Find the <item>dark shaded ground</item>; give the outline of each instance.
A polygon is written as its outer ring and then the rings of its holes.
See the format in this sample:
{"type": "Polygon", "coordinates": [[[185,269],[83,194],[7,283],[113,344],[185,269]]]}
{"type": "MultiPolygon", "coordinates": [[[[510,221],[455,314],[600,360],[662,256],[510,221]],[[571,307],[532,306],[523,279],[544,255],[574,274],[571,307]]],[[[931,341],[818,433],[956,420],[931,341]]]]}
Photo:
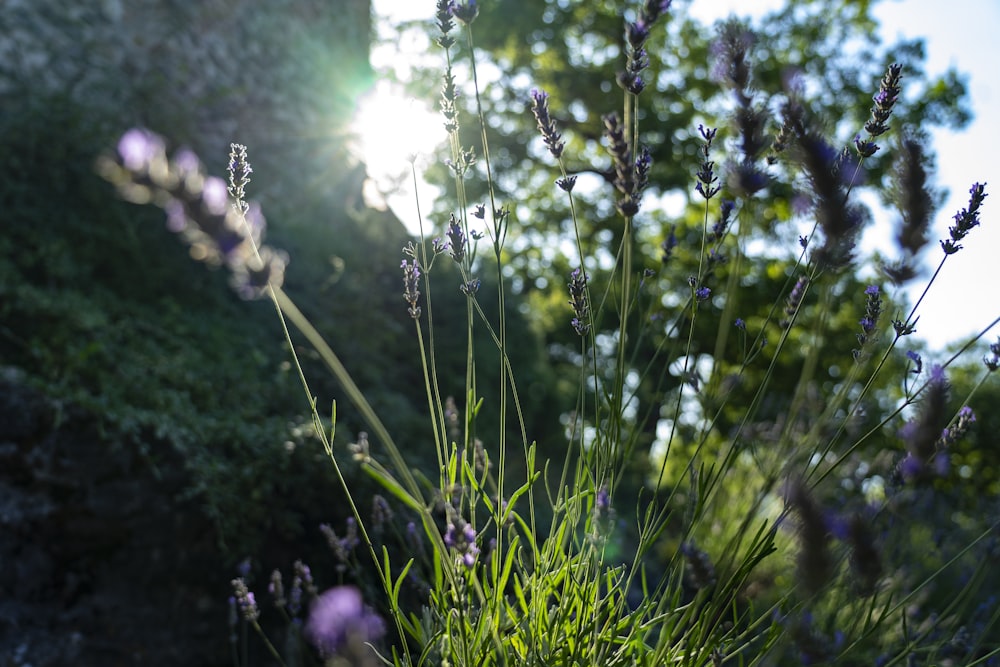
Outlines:
{"type": "MultiPolygon", "coordinates": [[[[212,530],[193,503],[171,503],[183,481],[176,475],[157,476],[131,449],[106,447],[92,417],[81,410],[49,400],[26,385],[24,375],[7,367],[0,376],[0,665],[44,667],[59,665],[220,665],[227,661],[225,582],[212,530]]],[[[161,466],[159,470],[181,470],[181,466],[161,466]]]]}

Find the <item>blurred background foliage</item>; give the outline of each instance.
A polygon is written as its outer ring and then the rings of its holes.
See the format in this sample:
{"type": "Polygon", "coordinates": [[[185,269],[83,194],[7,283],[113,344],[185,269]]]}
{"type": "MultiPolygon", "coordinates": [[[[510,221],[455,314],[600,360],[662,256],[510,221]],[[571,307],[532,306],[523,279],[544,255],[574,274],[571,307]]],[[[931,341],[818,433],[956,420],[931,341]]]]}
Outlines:
{"type": "MultiPolygon", "coordinates": [[[[342,524],[347,514],[321,449],[310,437],[302,397],[270,304],[240,302],[227,288],[225,276],[193,262],[167,230],[161,212],[120,202],[93,172],[93,160],[131,126],[145,126],[195,150],[214,174],[223,174],[231,140],[248,145],[254,170],[251,192],[269,219],[269,242],[291,254],[286,289],[333,345],[416,466],[432,466],[423,383],[398,269],[407,233],[391,213],[367,208],[361,195],[365,167],[348,149],[348,125],[356,100],[378,75],[368,66],[369,3],[296,0],[180,3],[166,0],[7,3],[0,15],[0,158],[5,176],[0,181],[0,364],[25,370],[28,382],[52,398],[90,410],[110,448],[138,448],[155,476],[158,467],[183,461],[183,499],[196,499],[210,520],[227,566],[248,555],[285,563],[318,545],[317,523],[342,524]]],[[[486,91],[488,128],[500,198],[512,204],[513,231],[505,257],[514,357],[530,440],[538,440],[543,456],[561,463],[566,441],[559,419],[575,402],[578,357],[563,285],[579,259],[558,240],[571,230],[567,208],[530,114],[530,88],[544,88],[567,141],[567,167],[582,177],[577,190],[587,267],[596,293],[608,283],[606,255],[621,239],[610,191],[611,160],[601,146],[601,115],[621,106],[614,80],[622,47],[622,4],[605,0],[483,1],[476,29],[477,59],[497,65],[486,91]]],[[[637,256],[650,272],[639,294],[645,336],[636,358],[638,439],[620,497],[628,503],[650,489],[661,462],[651,450],[679,378],[675,370],[684,341],[670,328],[697,267],[702,218],[692,188],[699,159],[698,123],[720,127],[719,162],[731,146],[730,99],[711,76],[713,27],[693,22],[680,2],[650,43],[651,87],[640,97],[642,137],[654,156],[651,190],[638,221],[637,256]],[[669,262],[660,261],[660,246],[673,229],[680,243],[669,262]]],[[[927,75],[921,41],[880,44],[868,1],[812,0],[792,3],[760,24],[752,54],[757,102],[773,112],[792,74],[800,78],[814,116],[845,146],[863,128],[880,77],[890,62],[904,63],[904,99],[894,112],[893,129],[960,128],[970,116],[961,74],[927,75]]],[[[815,285],[773,377],[752,433],[764,451],[805,371],[818,398],[839,385],[850,366],[868,278],[849,270],[815,285]],[[821,337],[808,325],[823,320],[821,337]]],[[[724,311],[747,322],[748,333],[777,341],[779,329],[759,330],[770,307],[790,286],[799,233],[792,221],[796,191],[776,188],[738,206],[759,243],[742,257],[740,289],[724,311]]],[[[1000,481],[994,434],[1000,432],[999,391],[992,382],[971,403],[980,420],[951,456],[954,474],[935,483],[927,508],[936,523],[972,535],[1000,481]]],[[[446,394],[460,394],[464,370],[464,296],[457,291],[458,277],[441,264],[434,274],[439,365],[446,394]]],[[[861,503],[866,480],[889,477],[903,450],[895,421],[869,438],[827,496],[830,503],[861,503]]],[[[734,374],[739,336],[713,311],[697,323],[693,356],[716,361],[719,382],[734,374]]],[[[869,431],[899,399],[905,366],[895,359],[880,376],[850,434],[869,431]]],[[[751,364],[721,414],[703,457],[722,450],[767,366],[751,364]]],[[[892,139],[866,166],[864,191],[891,202],[892,139]]],[[[497,418],[489,391],[498,384],[489,343],[481,346],[482,435],[497,418]]],[[[321,408],[341,395],[308,348],[301,354],[321,408]]],[[[954,410],[981,373],[972,362],[950,372],[954,410]]],[[[454,204],[443,160],[426,175],[446,188],[431,217],[441,225],[454,204]]],[[[342,401],[336,438],[343,454],[362,426],[342,401]]],[[[441,70],[419,70],[411,85],[416,94],[435,97],[441,70]]],[[[696,438],[694,422],[677,426],[676,452],[696,438]]],[[[738,516],[742,479],[735,473],[725,486],[738,516]]],[[[718,387],[706,387],[700,410],[715,412],[718,387]]],[[[465,146],[477,146],[479,130],[467,114],[465,146]]],[[[483,270],[481,296],[496,292],[494,272],[483,270]]],[[[482,180],[467,181],[471,201],[485,200],[482,180]]],[[[725,544],[722,530],[701,544],[710,554],[725,544]]],[[[668,469],[664,484],[684,484],[685,471],[668,469]]],[[[348,468],[362,497],[371,492],[368,482],[348,468]]],[[[901,559],[912,557],[929,537],[903,548],[901,559]]],[[[765,567],[777,582],[786,563],[765,567]]],[[[677,549],[666,535],[662,557],[677,549]]],[[[901,312],[907,304],[887,304],[887,313],[901,312]]],[[[429,22],[401,30],[432,30],[429,22]]],[[[496,300],[480,297],[488,314],[496,300]]],[[[725,285],[725,264],[715,278],[725,285]]]]}

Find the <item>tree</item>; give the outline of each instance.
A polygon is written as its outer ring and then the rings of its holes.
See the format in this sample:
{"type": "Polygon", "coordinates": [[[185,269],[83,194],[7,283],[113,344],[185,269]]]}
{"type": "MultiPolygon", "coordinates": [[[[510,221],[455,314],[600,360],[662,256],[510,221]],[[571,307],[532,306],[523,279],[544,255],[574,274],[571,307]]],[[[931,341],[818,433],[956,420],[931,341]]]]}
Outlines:
{"type": "MultiPolygon", "coordinates": [[[[714,334],[722,318],[742,318],[751,328],[764,322],[772,304],[789,296],[801,271],[799,237],[808,233],[804,215],[795,213],[808,193],[808,183],[788,180],[790,162],[771,147],[782,125],[782,104],[800,97],[816,132],[829,138],[833,148],[850,147],[869,121],[872,98],[889,63],[902,65],[902,95],[892,111],[891,133],[878,138],[884,149],[867,158],[851,189],[870,191],[886,203],[894,201],[894,150],[904,138],[934,126],[960,128],[970,119],[964,81],[954,70],[933,78],[923,71],[924,45],[920,39],[887,46],[878,41],[872,3],[815,0],[791,4],[753,24],[735,21],[705,27],[688,16],[682,3],[675,3],[643,43],[649,61],[646,88],[638,97],[639,140],[650,152],[652,167],[635,229],[636,282],[641,284],[642,317],[651,318],[644,351],[635,358],[641,377],[639,418],[647,421],[641,452],[654,440],[662,401],[682,380],[666,370],[677,361],[687,320],[674,318],[703,257],[700,242],[705,215],[713,225],[721,216],[718,200],[736,199],[734,230],[717,249],[747,275],[696,330],[691,356],[712,358],[737,344],[735,332],[714,334]],[[708,203],[695,191],[695,173],[705,160],[718,163],[720,194],[708,203]],[[727,82],[724,62],[727,39],[731,50],[743,48],[750,77],[745,89],[727,82]],[[742,164],[768,184],[752,196],[741,196],[742,164]],[[699,127],[719,129],[710,153],[704,154],[699,127]],[[667,269],[662,246],[675,241],[667,269]]],[[[481,4],[475,26],[475,56],[479,69],[495,73],[483,95],[498,201],[512,203],[512,231],[504,252],[513,288],[527,297],[534,325],[546,335],[555,362],[571,368],[576,362],[569,310],[553,292],[581,262],[576,246],[558,241],[575,235],[566,195],[552,184],[558,174],[530,112],[533,88],[548,92],[548,106],[565,143],[563,159],[568,174],[580,177],[574,192],[583,259],[594,293],[602,293],[607,284],[608,249],[619,248],[623,228],[609,196],[615,176],[612,158],[605,147],[602,116],[619,106],[622,90],[617,84],[629,47],[623,19],[634,20],[640,3],[568,1],[527,3],[502,0],[481,4]]],[[[848,366],[864,304],[864,286],[851,271],[827,272],[809,290],[802,315],[836,304],[835,329],[824,334],[829,358],[808,363],[818,382],[835,383],[848,366]]],[[[792,398],[773,394],[793,385],[802,373],[804,361],[776,367],[770,398],[761,418],[773,419],[792,398]]],[[[461,145],[477,146],[479,129],[473,113],[475,98],[466,93],[461,145]]],[[[712,277],[713,300],[735,271],[720,262],[712,277]]],[[[470,201],[486,200],[481,178],[465,181],[470,201]]],[[[444,185],[452,177],[442,161],[427,176],[444,185]]],[[[429,92],[440,72],[424,71],[415,86],[429,92]]],[[[468,43],[459,39],[456,68],[468,68],[468,43]]],[[[774,319],[763,336],[775,341],[782,331],[774,319]]],[[[595,325],[609,335],[618,324],[611,317],[595,325]]],[[[444,219],[452,198],[444,197],[437,212],[444,219]]],[[[934,154],[925,148],[922,160],[931,166],[934,154]]],[[[716,367],[715,383],[727,375],[716,367]]]]}
{"type": "MultiPolygon", "coordinates": [[[[912,265],[926,241],[926,224],[934,212],[936,195],[926,179],[934,160],[923,134],[934,125],[960,129],[969,119],[964,80],[956,71],[932,78],[923,71],[923,42],[917,40],[886,46],[877,40],[871,4],[831,0],[795,3],[756,22],[730,20],[709,28],[689,19],[681,5],[639,38],[635,20],[653,4],[569,1],[526,3],[502,0],[480,5],[470,41],[458,40],[454,67],[467,72],[470,57],[492,77],[477,96],[466,90],[461,146],[480,145],[477,102],[482,99],[494,192],[486,193],[484,177],[462,182],[469,201],[512,202],[510,231],[502,260],[514,291],[526,296],[534,326],[544,333],[556,369],[570,375],[582,363],[571,311],[556,289],[579,266],[589,275],[590,295],[608,295],[614,256],[633,256],[634,303],[627,316],[640,332],[626,364],[634,426],[622,455],[626,469],[617,496],[628,507],[651,491],[697,497],[698,475],[712,477],[714,461],[739,448],[748,474],[720,482],[739,508],[740,484],[759,470],[826,470],[824,460],[853,463],[838,468],[847,482],[861,468],[889,476],[902,452],[891,409],[909,368],[901,348],[889,353],[913,321],[889,286],[910,280],[912,265]],[[878,279],[859,278],[853,240],[872,217],[856,200],[860,190],[901,211],[899,266],[885,259],[878,279]],[[640,143],[648,149],[652,165],[635,223],[622,221],[621,156],[640,157],[640,143]],[[605,114],[621,107],[622,86],[638,95],[621,128],[605,114]],[[644,91],[625,62],[642,60],[649,60],[644,91]],[[558,178],[577,177],[572,211],[564,187],[552,184],[558,178]],[[777,345],[786,351],[769,366],[759,351],[777,345]],[[535,114],[542,100],[557,129],[535,114]],[[679,455],[680,466],[668,467],[664,447],[679,455]],[[564,141],[559,157],[550,148],[564,141]]],[[[594,323],[596,339],[612,350],[620,342],[625,298],[610,294],[611,307],[594,323]]],[[[443,160],[427,174],[449,192],[436,212],[443,221],[453,205],[452,172],[443,160]]],[[[615,385],[614,368],[594,365],[591,399],[601,402],[603,387],[615,385]]],[[[667,533],[662,554],[676,553],[684,532],[667,533]]],[[[428,93],[440,72],[425,71],[414,86],[428,93]]],[[[833,491],[825,500],[848,501],[833,491]]],[[[697,511],[690,501],[677,509],[697,511]]]]}

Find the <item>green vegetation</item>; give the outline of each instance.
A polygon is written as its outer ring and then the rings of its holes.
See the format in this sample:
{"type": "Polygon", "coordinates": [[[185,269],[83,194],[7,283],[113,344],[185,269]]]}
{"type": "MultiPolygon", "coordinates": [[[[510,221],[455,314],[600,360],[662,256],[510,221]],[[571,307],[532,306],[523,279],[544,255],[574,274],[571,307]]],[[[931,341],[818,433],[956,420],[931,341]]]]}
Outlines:
{"type": "MultiPolygon", "coordinates": [[[[357,169],[345,168],[324,188],[323,160],[348,156],[337,129],[298,166],[295,146],[264,146],[247,196],[260,186],[270,245],[292,257],[283,281],[259,285],[293,326],[288,339],[270,302],[239,300],[227,268],[262,270],[242,195],[230,190],[236,208],[213,212],[207,178],[221,154],[196,167],[141,133],[151,157],[133,165],[103,107],[80,107],[69,94],[29,94],[24,113],[0,118],[0,141],[12,175],[2,186],[8,232],[0,240],[0,355],[53,400],[94,414],[108,448],[137,448],[151,473],[184,477],[177,499],[201,504],[228,566],[250,553],[268,570],[299,552],[318,568],[273,574],[268,597],[257,564],[234,582],[232,641],[237,662],[249,663],[252,629],[273,661],[299,665],[316,651],[328,664],[378,665],[372,646],[392,664],[535,665],[995,664],[998,651],[994,520],[999,461],[989,445],[997,387],[973,350],[995,365],[1000,348],[978,346],[936,368],[907,343],[916,315],[896,292],[924,247],[936,195],[922,176],[933,160],[921,137],[933,125],[960,127],[968,117],[960,76],[926,77],[919,42],[886,48],[874,41],[870,4],[814,0],[777,13],[762,30],[734,21],[708,29],[653,1],[622,9],[611,1],[438,3],[439,70],[417,74],[415,90],[438,88],[446,67],[459,86],[441,94],[451,129],[450,153],[429,172],[446,190],[427,222],[437,236],[411,240],[391,216],[358,206],[357,169]],[[900,212],[898,260],[859,275],[854,241],[871,216],[856,200],[862,187],[900,212]],[[148,200],[198,228],[208,253],[177,242],[158,210],[114,200],[95,169],[125,192],[137,185],[148,200]],[[496,64],[497,82],[471,78],[496,64]],[[316,546],[324,538],[332,552],[319,563],[316,546]],[[314,326],[330,346],[309,345],[314,326]]],[[[306,67],[291,88],[301,95],[320,74],[308,64],[325,51],[307,39],[285,67],[306,67]]],[[[973,185],[968,207],[955,217],[958,236],[975,230],[985,194],[973,185]]],[[[312,120],[354,94],[356,81],[345,75],[336,94],[304,115],[312,120]]],[[[200,149],[197,124],[176,130],[200,149]]],[[[231,184],[245,163],[230,159],[231,184]]],[[[304,138],[320,125],[303,121],[304,138]]]]}

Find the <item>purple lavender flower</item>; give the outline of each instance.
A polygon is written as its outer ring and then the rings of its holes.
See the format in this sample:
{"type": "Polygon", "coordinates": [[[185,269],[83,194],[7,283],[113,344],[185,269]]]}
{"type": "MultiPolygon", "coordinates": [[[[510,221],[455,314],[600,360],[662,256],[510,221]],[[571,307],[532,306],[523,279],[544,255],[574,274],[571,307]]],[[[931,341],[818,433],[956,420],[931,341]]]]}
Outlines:
{"type": "Polygon", "coordinates": [[[914,367],[911,373],[918,375],[922,372],[922,357],[916,352],[911,350],[906,352],[906,357],[912,361],[914,365],[914,367]]]}
{"type": "Polygon", "coordinates": [[[159,160],[166,161],[165,146],[161,137],[149,131],[139,128],[134,128],[125,132],[120,139],[118,145],[118,151],[125,168],[134,172],[145,170],[155,161],[159,160]]]}
{"type": "Polygon", "coordinates": [[[898,434],[905,444],[909,454],[899,465],[898,469],[904,480],[915,480],[923,475],[938,451],[943,432],[942,427],[948,395],[948,385],[942,365],[934,365],[930,371],[919,415],[901,428],[898,434]]]}
{"type": "MultiPolygon", "coordinates": [[[[862,331],[857,337],[861,348],[875,339],[878,323],[882,310],[882,304],[880,294],[880,288],[876,285],[869,285],[864,291],[866,298],[866,312],[864,317],[859,321],[862,331]]],[[[862,349],[857,349],[852,352],[855,360],[861,359],[862,353],[862,349]]]]}
{"type": "Polygon", "coordinates": [[[256,602],[254,594],[248,588],[244,579],[241,577],[231,581],[234,591],[235,597],[240,614],[244,620],[252,623],[256,622],[259,617],[259,609],[256,602]]]}
{"type": "Polygon", "coordinates": [[[227,210],[228,198],[228,187],[223,179],[214,176],[210,176],[205,179],[202,192],[202,201],[209,214],[215,216],[224,216],[227,210]]]}
{"type": "Polygon", "coordinates": [[[711,294],[711,290],[704,286],[700,286],[695,291],[695,296],[698,301],[704,301],[708,299],[711,294]]]}
{"type": "Polygon", "coordinates": [[[386,523],[392,520],[394,513],[387,500],[379,494],[375,494],[372,499],[372,530],[379,532],[383,530],[386,523]]]}
{"type": "Polygon", "coordinates": [[[602,117],[605,128],[605,133],[609,143],[609,151],[613,159],[615,174],[613,184],[622,196],[616,203],[616,207],[624,217],[633,217],[638,211],[641,194],[638,189],[635,167],[631,149],[626,140],[625,129],[616,113],[613,112],[602,117]]]}
{"type": "Polygon", "coordinates": [[[1000,337],[997,342],[990,345],[990,354],[983,357],[984,364],[989,371],[993,372],[1000,368],[1000,337]]]}
{"type": "Polygon", "coordinates": [[[741,318],[737,318],[734,322],[734,326],[739,329],[744,331],[746,330],[746,326],[745,321],[741,318]]]}
{"type": "Polygon", "coordinates": [[[722,239],[728,229],[731,215],[735,205],[732,200],[722,199],[720,206],[720,212],[718,221],[713,225],[712,232],[712,237],[717,241],[722,239]]]}
{"type": "Polygon", "coordinates": [[[963,247],[958,244],[972,229],[980,224],[979,217],[979,210],[986,196],[985,189],[985,183],[974,183],[970,190],[970,199],[968,208],[964,208],[954,216],[955,224],[949,228],[950,240],[940,242],[946,255],[954,254],[963,247]]]}
{"type": "Polygon", "coordinates": [[[967,433],[972,424],[976,422],[976,417],[972,409],[968,406],[963,406],[959,411],[953,424],[944,430],[938,444],[941,447],[951,447],[967,433]]]}
{"type": "Polygon", "coordinates": [[[142,204],[154,202],[166,211],[168,228],[181,236],[191,248],[191,255],[213,266],[224,265],[231,271],[231,284],[243,298],[258,298],[270,286],[280,286],[287,261],[285,254],[260,244],[265,224],[259,206],[245,201],[245,188],[252,170],[246,159],[245,148],[235,144],[230,159],[230,183],[213,176],[204,176],[200,161],[190,150],[182,149],[169,161],[166,156],[164,139],[148,131],[136,128],[125,132],[118,144],[118,157],[104,156],[98,160],[98,172],[117,187],[123,199],[142,204]],[[236,206],[230,206],[230,190],[237,199],[236,206]]]}
{"type": "Polygon", "coordinates": [[[411,521],[407,523],[406,530],[406,536],[408,544],[418,553],[422,552],[424,545],[422,536],[415,522],[411,521]]]}
{"type": "Polygon", "coordinates": [[[573,308],[574,316],[571,323],[575,331],[581,336],[585,336],[590,330],[590,318],[589,304],[587,296],[587,276],[581,269],[577,268],[572,271],[570,276],[571,280],[568,284],[571,297],[570,304],[573,308]]]}
{"type": "Polygon", "coordinates": [[[696,174],[697,182],[695,188],[700,195],[707,200],[715,196],[721,188],[714,185],[718,179],[714,171],[715,162],[709,159],[711,147],[717,132],[716,128],[706,128],[699,123],[698,130],[703,140],[703,144],[700,149],[702,154],[703,160],[696,174]]]}
{"type": "Polygon", "coordinates": [[[461,264],[465,257],[468,243],[461,224],[457,217],[451,213],[446,233],[449,239],[448,246],[451,250],[451,256],[455,262],[461,264]]]}
{"type": "Polygon", "coordinates": [[[444,544],[450,548],[455,548],[457,543],[456,542],[456,529],[454,523],[448,523],[445,534],[443,537],[444,544]]]}
{"type": "Polygon", "coordinates": [[[927,231],[935,211],[934,191],[928,184],[928,161],[922,143],[913,137],[905,137],[901,143],[900,152],[894,171],[898,204],[902,219],[897,228],[896,239],[903,255],[900,260],[884,267],[885,274],[896,284],[901,284],[916,276],[916,256],[927,243],[927,231]]]}
{"type": "Polygon", "coordinates": [[[229,179],[228,192],[234,201],[234,205],[240,213],[246,213],[248,206],[245,197],[245,187],[249,182],[252,169],[248,160],[246,146],[234,142],[231,146],[228,170],[229,179]]]}
{"type": "Polygon", "coordinates": [[[786,301],[786,305],[784,310],[786,317],[780,324],[784,328],[790,326],[793,319],[799,309],[809,281],[808,276],[803,275],[798,278],[786,301]]]}
{"type": "Polygon", "coordinates": [[[418,288],[419,280],[421,274],[418,262],[415,258],[410,264],[407,260],[402,260],[401,267],[403,272],[404,282],[404,298],[409,305],[407,312],[414,319],[418,319],[421,314],[421,309],[418,304],[420,293],[418,288]]]}
{"type": "Polygon", "coordinates": [[[672,224],[669,229],[669,233],[661,244],[661,262],[666,265],[672,257],[673,250],[678,244],[678,240],[675,233],[675,228],[672,224]]]}
{"type": "Polygon", "coordinates": [[[573,175],[573,176],[562,177],[556,180],[556,185],[561,189],[566,192],[571,192],[575,186],[577,180],[577,176],[573,175]]]}
{"type": "Polygon", "coordinates": [[[476,541],[477,536],[475,530],[470,524],[459,519],[459,523],[463,525],[460,530],[452,521],[448,523],[444,537],[444,542],[446,546],[458,552],[461,561],[468,568],[472,568],[480,551],[476,541]]]}
{"type": "Polygon", "coordinates": [[[481,286],[481,279],[475,278],[462,284],[459,288],[462,293],[468,296],[475,296],[478,292],[481,286]]]}
{"type": "Polygon", "coordinates": [[[744,91],[750,84],[750,67],[748,61],[748,54],[755,41],[755,35],[743,24],[737,21],[729,21],[721,25],[718,31],[718,37],[711,43],[710,52],[714,60],[714,64],[711,71],[712,78],[738,91],[744,91]]]}
{"type": "Polygon", "coordinates": [[[361,593],[356,588],[344,586],[330,589],[322,593],[311,606],[308,620],[305,627],[305,636],[319,651],[323,657],[332,657],[350,646],[357,646],[380,639],[385,633],[385,625],[381,618],[369,607],[363,604],[361,593]]]}
{"type": "Polygon", "coordinates": [[[625,25],[625,34],[626,42],[625,46],[626,58],[625,70],[616,73],[616,81],[623,89],[635,95],[639,94],[646,88],[646,83],[641,74],[649,65],[649,60],[645,45],[653,25],[670,6],[670,1],[652,0],[647,0],[640,9],[639,16],[636,21],[627,21],[625,25]]]}
{"type": "Polygon", "coordinates": [[[557,160],[561,157],[565,144],[561,139],[561,135],[557,130],[554,120],[550,117],[548,102],[548,95],[545,91],[534,89],[530,92],[533,100],[532,110],[537,122],[538,128],[549,151],[557,160]]]}
{"type": "Polygon", "coordinates": [[[287,603],[285,596],[282,576],[280,571],[276,569],[272,573],[268,588],[269,593],[273,596],[275,606],[279,608],[284,608],[287,603]]]}
{"type": "Polygon", "coordinates": [[[687,565],[685,576],[688,582],[694,589],[699,590],[712,586],[716,581],[716,575],[714,566],[708,554],[689,541],[682,544],[679,550],[685,559],[687,565]]]}
{"type": "Polygon", "coordinates": [[[437,0],[436,7],[436,22],[441,34],[437,41],[441,47],[447,49],[454,44],[454,38],[450,37],[448,33],[453,29],[454,23],[452,19],[455,7],[455,0],[437,0]]]}
{"type": "MultiPolygon", "coordinates": [[[[871,138],[882,135],[889,129],[887,122],[901,91],[900,84],[902,65],[893,63],[889,66],[880,83],[880,90],[872,97],[875,104],[871,109],[871,118],[865,125],[865,129],[871,138]]],[[[862,156],[866,157],[879,148],[870,142],[866,142],[862,145],[871,152],[867,155],[858,148],[862,156]],[[873,151],[870,147],[875,146],[873,151]]]]}
{"type": "Polygon", "coordinates": [[[595,509],[602,512],[607,510],[610,505],[610,496],[606,487],[602,487],[596,492],[595,503],[595,509]]]}
{"type": "Polygon", "coordinates": [[[636,187],[636,193],[641,194],[647,187],[649,180],[649,175],[652,164],[652,158],[647,146],[641,146],[639,150],[639,154],[635,161],[636,187]]]}
{"type": "Polygon", "coordinates": [[[464,24],[469,25],[475,20],[479,13],[479,9],[476,0],[466,0],[465,2],[457,3],[452,6],[451,12],[453,16],[464,24]]]}

